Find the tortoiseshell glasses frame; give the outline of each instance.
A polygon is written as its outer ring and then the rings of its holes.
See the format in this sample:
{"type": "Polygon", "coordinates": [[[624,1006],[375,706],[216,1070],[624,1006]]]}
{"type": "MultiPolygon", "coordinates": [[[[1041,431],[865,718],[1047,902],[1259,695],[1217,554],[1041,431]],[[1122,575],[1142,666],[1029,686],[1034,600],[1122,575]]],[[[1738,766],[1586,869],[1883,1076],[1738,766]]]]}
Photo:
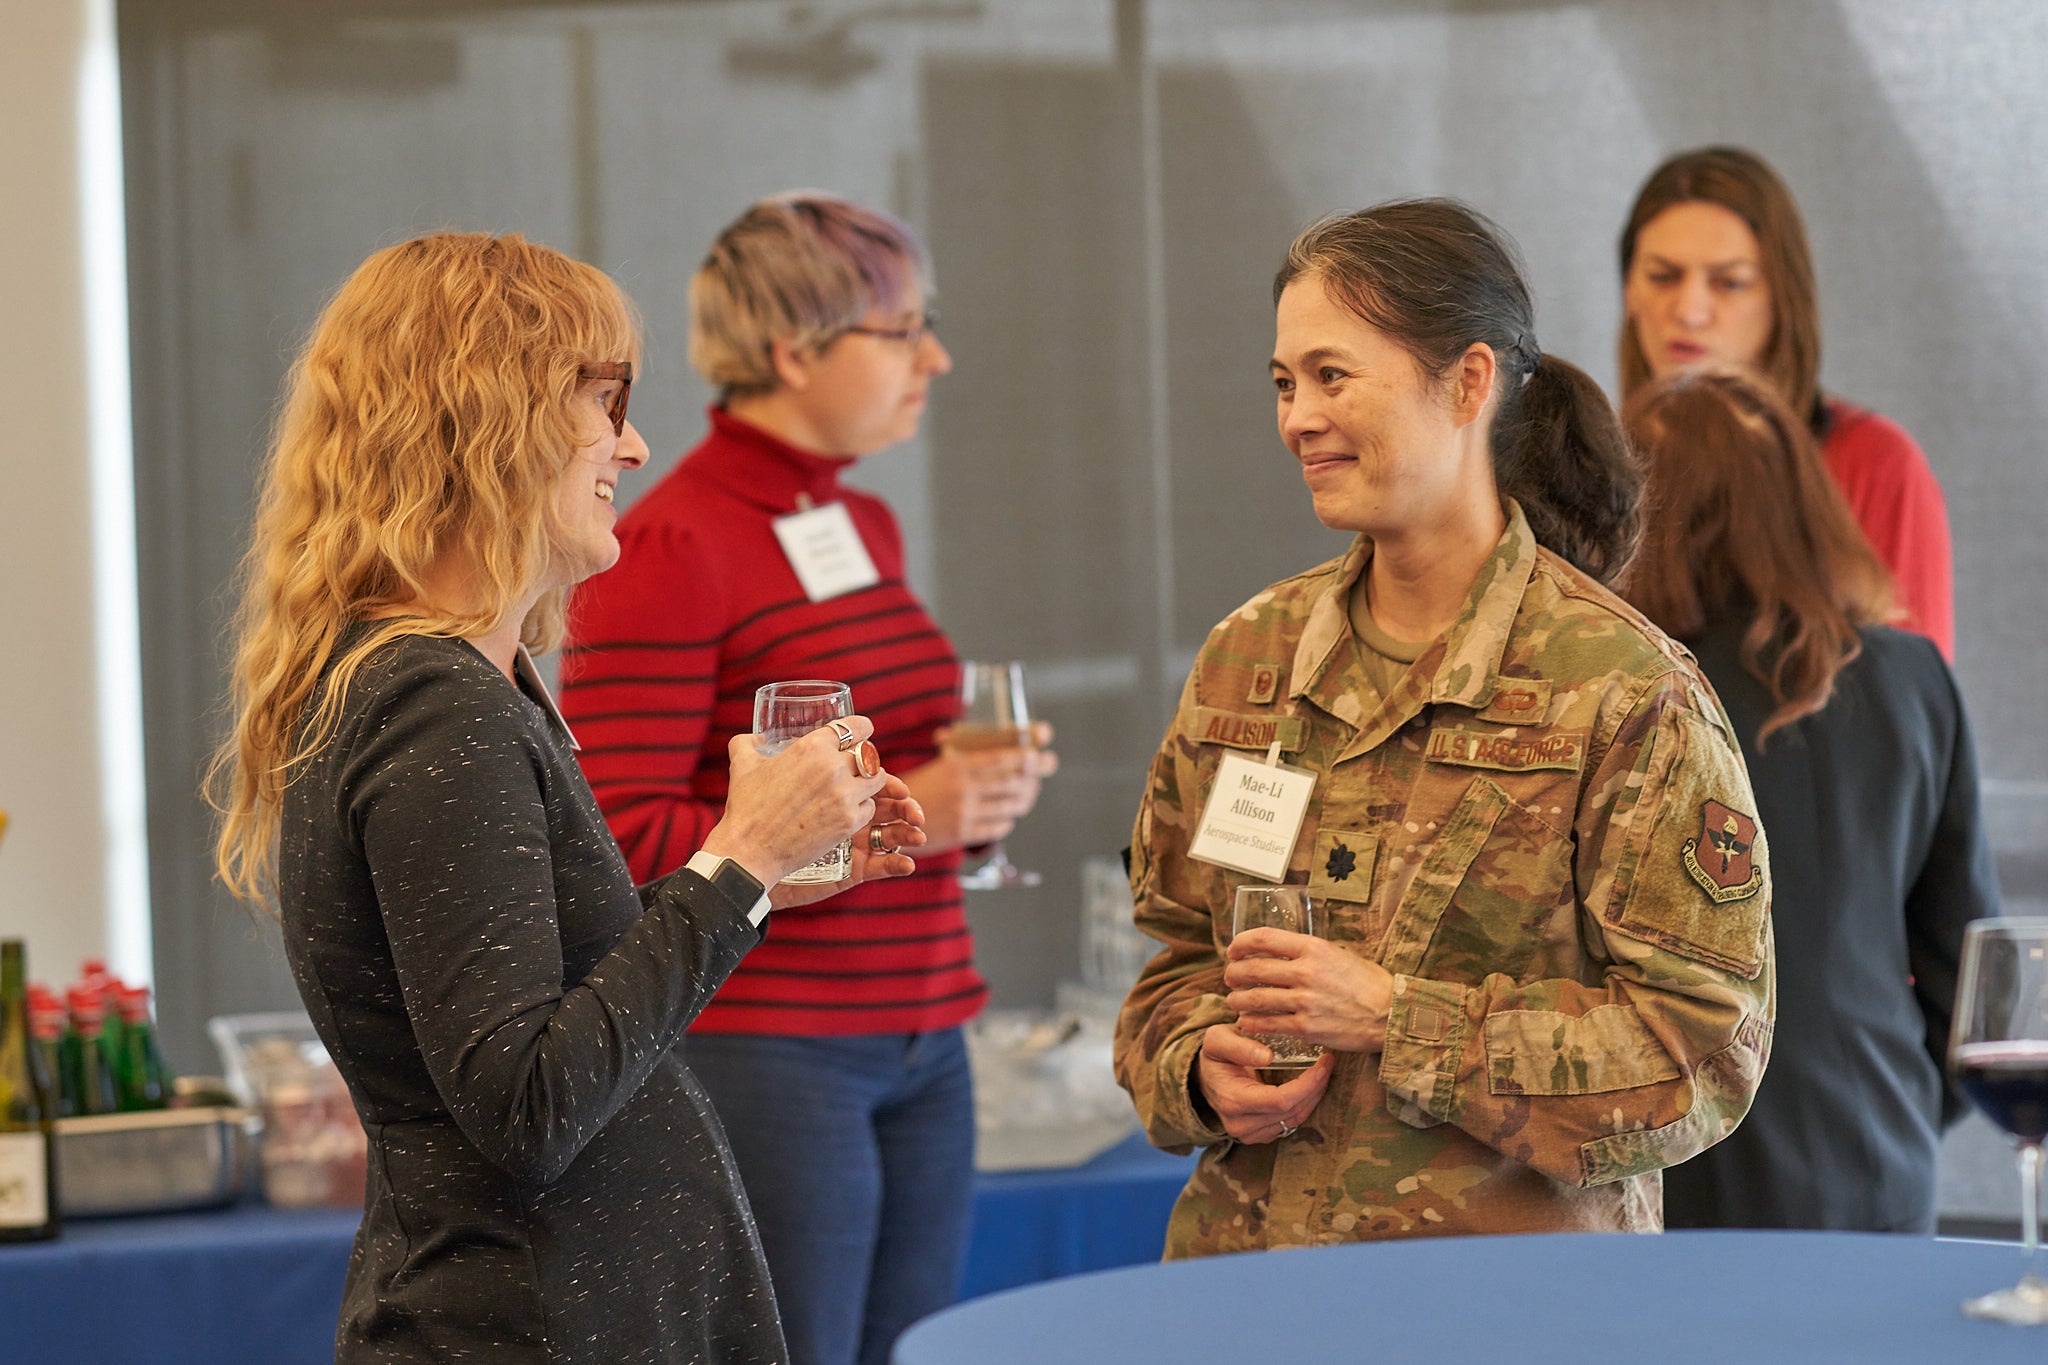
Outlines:
{"type": "Polygon", "coordinates": [[[606,413],[616,435],[622,436],[627,412],[629,394],[633,378],[633,364],[624,361],[581,365],[578,370],[579,382],[620,380],[620,386],[607,405],[606,413]]]}

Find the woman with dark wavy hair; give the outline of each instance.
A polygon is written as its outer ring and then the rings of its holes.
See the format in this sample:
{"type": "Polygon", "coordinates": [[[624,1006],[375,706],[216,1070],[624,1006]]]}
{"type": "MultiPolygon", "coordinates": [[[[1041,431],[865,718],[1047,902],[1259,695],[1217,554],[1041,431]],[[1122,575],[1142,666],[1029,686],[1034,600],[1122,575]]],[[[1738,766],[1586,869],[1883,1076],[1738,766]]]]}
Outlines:
{"type": "Polygon", "coordinates": [[[1762,373],[1809,430],[1858,525],[1894,579],[1901,625],[1934,640],[1948,660],[1954,655],[1953,565],[1950,531],[1943,493],[1917,443],[1896,423],[1820,390],[1821,331],[1813,265],[1801,216],[1787,188],[1761,156],[1736,147],[1708,147],[1677,154],[1655,169],[1638,194],[1619,243],[1625,314],[1618,343],[1623,397],[1649,382],[1707,364],[1745,366],[1762,373]]]}
{"type": "Polygon", "coordinates": [[[1780,1002],[1771,1061],[1749,1115],[1733,1136],[1665,1175],[1666,1225],[1933,1231],[1938,1134],[1961,1110],[1942,1073],[1964,924],[1998,910],[1995,876],[1980,817],[1974,753],[1962,702],[1946,665],[1927,639],[1887,627],[1892,585],[1820,461],[1804,423],[1755,372],[1712,369],[1683,373],[1636,390],[1623,417],[1648,466],[1648,514],[1642,545],[1621,586],[1634,604],[1693,649],[1733,720],[1772,847],[1780,1002]]]}
{"type": "Polygon", "coordinates": [[[1717,1141],[1743,1114],[1767,1053],[1771,994],[1768,857],[1728,723],[1690,657],[1603,586],[1627,563],[1637,534],[1640,479],[1607,399],[1581,370],[1541,350],[1521,269],[1500,232],[1461,204],[1420,199],[1316,223],[1295,241],[1277,278],[1273,377],[1280,435],[1324,524],[1358,533],[1347,554],[1261,591],[1210,632],[1152,768],[1132,840],[1137,924],[1165,945],[1128,995],[1117,1029],[1117,1068],[1155,1145],[1204,1153],[1169,1225],[1167,1256],[1405,1236],[1659,1227],[1658,1172],[1717,1141]],[[1232,899],[1241,885],[1302,884],[1325,919],[1318,936],[1263,927],[1232,935],[1232,899]],[[1281,1084],[1264,1082],[1275,1055],[1260,1036],[1319,1046],[1320,1060],[1281,1084]]]}

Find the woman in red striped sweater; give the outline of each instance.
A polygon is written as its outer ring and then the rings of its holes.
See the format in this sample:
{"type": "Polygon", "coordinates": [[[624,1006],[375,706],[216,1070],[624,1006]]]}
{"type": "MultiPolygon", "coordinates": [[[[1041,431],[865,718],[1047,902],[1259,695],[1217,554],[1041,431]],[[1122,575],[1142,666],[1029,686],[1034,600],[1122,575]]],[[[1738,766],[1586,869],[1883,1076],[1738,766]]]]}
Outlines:
{"type": "Polygon", "coordinates": [[[634,870],[677,866],[719,818],[727,787],[726,740],[750,727],[754,689],[769,681],[821,676],[848,682],[891,771],[901,774],[927,815],[917,872],[785,913],[692,1026],[684,1051],[724,1122],[758,1221],[796,1365],[881,1364],[904,1326],[953,1301],[964,1247],[972,1173],[972,1098],[961,1026],[984,1005],[957,878],[961,848],[1000,839],[1032,805],[1055,757],[1021,748],[955,756],[940,741],[958,712],[959,658],[905,580],[902,535],[886,504],[839,481],[848,466],[916,434],[930,382],[952,366],[926,311],[929,265],[918,237],[897,219],[828,195],[804,191],[761,200],[722,233],[692,282],[691,362],[721,391],[706,439],[621,518],[619,563],[578,592],[563,662],[563,708],[583,743],[583,768],[634,870]]]}

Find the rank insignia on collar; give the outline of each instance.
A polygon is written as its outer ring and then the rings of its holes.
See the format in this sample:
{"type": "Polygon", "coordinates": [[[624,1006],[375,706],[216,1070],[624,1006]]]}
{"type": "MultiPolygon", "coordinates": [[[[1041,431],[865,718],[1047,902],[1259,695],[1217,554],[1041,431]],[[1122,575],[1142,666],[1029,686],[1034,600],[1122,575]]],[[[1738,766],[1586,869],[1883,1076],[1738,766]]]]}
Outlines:
{"type": "Polygon", "coordinates": [[[1712,799],[1701,803],[1701,827],[1698,835],[1683,842],[1682,860],[1687,871],[1715,903],[1725,903],[1754,897],[1763,885],[1764,871],[1754,865],[1753,852],[1757,829],[1754,819],[1712,799]]]}
{"type": "Polygon", "coordinates": [[[1279,679],[1279,667],[1271,664],[1264,664],[1253,667],[1247,701],[1254,704],[1266,704],[1275,700],[1279,679]]]}

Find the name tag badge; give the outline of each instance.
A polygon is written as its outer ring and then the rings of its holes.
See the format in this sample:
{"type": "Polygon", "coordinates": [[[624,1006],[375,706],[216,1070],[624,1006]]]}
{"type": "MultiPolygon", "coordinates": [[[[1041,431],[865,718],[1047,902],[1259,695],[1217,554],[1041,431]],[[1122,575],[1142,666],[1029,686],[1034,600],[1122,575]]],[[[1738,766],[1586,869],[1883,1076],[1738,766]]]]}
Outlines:
{"type": "Polygon", "coordinates": [[[810,601],[819,602],[879,583],[879,574],[856,530],[845,504],[834,502],[775,518],[773,528],[789,562],[810,601]]]}
{"type": "Polygon", "coordinates": [[[1256,761],[1242,754],[1232,753],[1222,756],[1211,792],[1188,852],[1191,858],[1249,874],[1275,884],[1283,882],[1316,780],[1314,772],[1256,761]]]}

